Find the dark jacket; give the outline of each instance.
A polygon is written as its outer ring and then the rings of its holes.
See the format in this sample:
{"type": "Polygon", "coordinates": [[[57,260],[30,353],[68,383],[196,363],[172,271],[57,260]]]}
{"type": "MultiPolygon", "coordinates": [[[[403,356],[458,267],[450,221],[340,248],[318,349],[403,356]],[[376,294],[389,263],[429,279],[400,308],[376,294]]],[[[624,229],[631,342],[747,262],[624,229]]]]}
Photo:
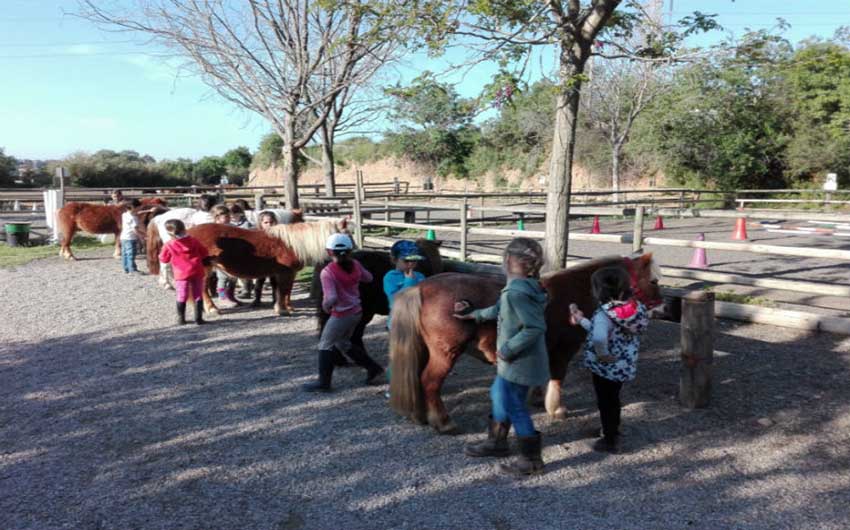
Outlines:
{"type": "Polygon", "coordinates": [[[545,341],[546,325],[544,313],[547,299],[547,295],[538,280],[531,278],[511,279],[501,292],[499,301],[493,306],[472,312],[477,322],[497,319],[497,348],[504,358],[499,358],[497,364],[498,375],[509,381],[526,386],[539,386],[547,383],[549,379],[549,364],[545,341]]]}

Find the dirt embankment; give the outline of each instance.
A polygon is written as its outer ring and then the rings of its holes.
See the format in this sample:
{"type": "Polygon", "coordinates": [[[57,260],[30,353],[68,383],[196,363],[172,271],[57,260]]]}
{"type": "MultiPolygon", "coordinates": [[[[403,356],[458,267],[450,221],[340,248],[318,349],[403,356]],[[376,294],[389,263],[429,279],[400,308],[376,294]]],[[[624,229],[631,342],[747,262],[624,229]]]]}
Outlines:
{"type": "MultiPolygon", "coordinates": [[[[507,187],[515,188],[520,190],[543,191],[545,187],[546,168],[542,168],[535,175],[524,177],[518,170],[505,170],[498,174],[490,173],[483,177],[464,179],[436,176],[434,171],[424,166],[408,161],[392,158],[367,163],[356,167],[352,165],[344,168],[338,167],[336,174],[337,183],[353,183],[355,179],[355,169],[361,169],[365,183],[390,182],[396,177],[401,181],[410,183],[411,189],[421,189],[430,176],[436,191],[493,191],[507,187]]],[[[264,170],[255,169],[250,174],[248,186],[276,185],[282,182],[282,169],[274,166],[264,170]]],[[[581,167],[575,167],[574,172],[573,190],[605,187],[606,177],[592,174],[581,167]]],[[[301,174],[299,184],[321,184],[323,180],[322,168],[311,167],[301,174]]]]}

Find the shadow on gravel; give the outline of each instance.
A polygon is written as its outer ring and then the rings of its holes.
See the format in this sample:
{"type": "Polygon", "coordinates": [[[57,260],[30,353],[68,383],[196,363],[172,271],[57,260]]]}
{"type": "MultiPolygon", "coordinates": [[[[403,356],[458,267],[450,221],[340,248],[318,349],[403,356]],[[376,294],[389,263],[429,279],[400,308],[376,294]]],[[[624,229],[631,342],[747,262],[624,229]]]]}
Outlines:
{"type": "MultiPolygon", "coordinates": [[[[590,451],[587,433],[598,426],[593,393],[586,371],[574,360],[564,387],[569,419],[555,423],[539,413],[535,417],[545,443],[548,474],[519,483],[499,476],[493,462],[463,457],[463,443],[480,439],[486,424],[493,368],[464,357],[442,391],[451,415],[466,435],[446,437],[395,416],[387,407],[383,387],[363,387],[361,368],[337,369],[332,394],[308,395],[298,387],[315,376],[315,331],[278,333],[277,319],[229,319],[212,331],[191,326],[136,333],[116,328],[117,338],[84,333],[33,343],[6,344],[0,352],[0,491],[0,512],[4,528],[57,528],[70,523],[74,528],[381,528],[407,525],[413,528],[529,528],[551,528],[580,515],[582,526],[628,520],[627,528],[704,528],[703,519],[740,527],[743,520],[768,527],[808,520],[830,523],[845,521],[846,482],[834,478],[850,465],[847,448],[832,435],[846,417],[850,394],[847,343],[835,335],[809,335],[787,340],[751,337],[743,326],[722,322],[717,330],[713,402],[704,410],[687,411],[676,403],[679,362],[677,324],[655,322],[645,338],[638,379],[624,390],[624,454],[607,458],[590,451]],[[800,478],[819,485],[819,494],[831,500],[822,504],[776,503],[800,478]],[[235,340],[221,330],[251,326],[252,332],[235,340]],[[452,514],[430,527],[428,518],[447,511],[452,514]]],[[[385,332],[372,325],[366,339],[374,355],[385,363],[385,332]]]]}

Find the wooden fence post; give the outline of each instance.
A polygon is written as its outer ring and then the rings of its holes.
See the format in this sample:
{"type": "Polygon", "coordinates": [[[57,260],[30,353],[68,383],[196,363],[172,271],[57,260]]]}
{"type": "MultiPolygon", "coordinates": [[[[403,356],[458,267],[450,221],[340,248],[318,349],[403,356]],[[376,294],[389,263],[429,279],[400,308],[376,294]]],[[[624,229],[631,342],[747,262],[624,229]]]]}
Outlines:
{"type": "Polygon", "coordinates": [[[643,235],[644,213],[644,206],[638,206],[635,211],[635,215],[632,246],[632,251],[636,253],[642,251],[643,235]]]}
{"type": "Polygon", "coordinates": [[[711,292],[698,291],[689,293],[682,298],[681,341],[681,360],[679,398],[682,405],[689,408],[699,408],[707,406],[710,401],[712,373],[715,313],[714,308],[715,295],[711,292]]]}
{"type": "Polygon", "coordinates": [[[398,178],[397,176],[393,178],[393,191],[395,195],[399,195],[400,193],[400,185],[399,176],[398,178]]]}
{"type": "Polygon", "coordinates": [[[362,181],[362,176],[359,170],[356,170],[355,175],[355,186],[353,198],[354,200],[354,209],[353,209],[355,228],[355,242],[358,248],[362,248],[363,244],[362,220],[361,209],[361,203],[360,188],[362,181]]]}
{"type": "Polygon", "coordinates": [[[254,196],[254,206],[256,211],[258,212],[263,210],[264,208],[264,201],[262,192],[257,192],[254,196]]]}
{"type": "Polygon", "coordinates": [[[481,209],[479,211],[479,224],[478,222],[479,227],[484,227],[484,221],[483,221],[485,217],[484,210],[483,210],[485,203],[485,198],[482,194],[480,197],[480,205],[481,209]]]}
{"type": "Polygon", "coordinates": [[[467,241],[468,237],[467,222],[468,204],[466,195],[464,197],[460,209],[460,226],[461,230],[460,235],[460,257],[461,261],[465,262],[467,257],[467,241]]]}
{"type": "MultiPolygon", "coordinates": [[[[385,207],[384,221],[388,222],[391,221],[391,214],[389,210],[390,206],[389,205],[389,197],[385,195],[384,200],[384,209],[385,207]]],[[[390,227],[385,227],[384,232],[385,235],[388,236],[392,233],[390,227]]]]}

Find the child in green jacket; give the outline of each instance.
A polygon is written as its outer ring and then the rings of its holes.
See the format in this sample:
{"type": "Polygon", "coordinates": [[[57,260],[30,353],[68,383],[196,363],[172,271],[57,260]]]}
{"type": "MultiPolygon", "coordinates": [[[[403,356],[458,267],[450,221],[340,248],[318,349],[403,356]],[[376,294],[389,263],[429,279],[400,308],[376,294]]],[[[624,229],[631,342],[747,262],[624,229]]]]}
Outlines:
{"type": "Polygon", "coordinates": [[[544,312],[548,296],[538,280],[543,261],[543,250],[536,241],[526,238],[515,238],[505,250],[504,265],[507,281],[498,301],[494,306],[462,314],[469,307],[467,302],[459,302],[454,306],[457,318],[479,321],[498,320],[497,353],[497,376],[491,387],[492,413],[487,441],[466,446],[466,453],[471,456],[505,456],[509,454],[507,436],[512,424],[519,439],[520,455],[516,461],[501,468],[513,474],[526,475],[543,472],[541,435],[534,426],[526,404],[526,398],[530,387],[544,385],[549,381],[548,358],[545,341],[546,324],[544,312]]]}

